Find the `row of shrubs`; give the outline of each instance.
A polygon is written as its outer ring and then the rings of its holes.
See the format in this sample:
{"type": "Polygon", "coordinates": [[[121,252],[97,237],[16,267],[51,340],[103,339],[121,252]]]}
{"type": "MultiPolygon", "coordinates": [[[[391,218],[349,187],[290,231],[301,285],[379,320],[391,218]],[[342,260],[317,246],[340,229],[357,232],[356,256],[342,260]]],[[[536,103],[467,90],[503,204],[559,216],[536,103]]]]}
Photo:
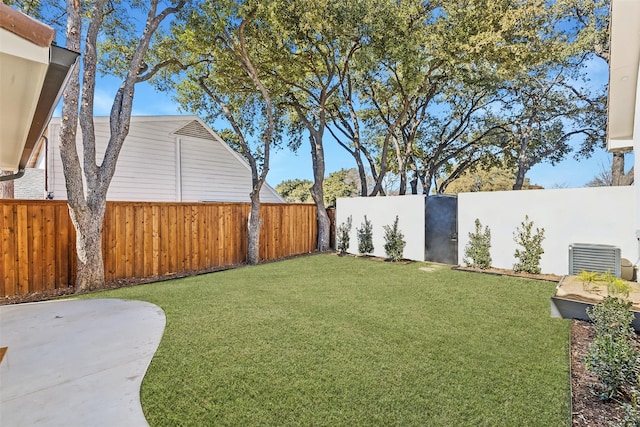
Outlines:
{"type": "MultiPolygon", "coordinates": [[[[384,249],[387,256],[394,262],[403,259],[403,253],[406,242],[403,235],[398,226],[399,219],[396,215],[393,225],[383,225],[384,233],[385,242],[384,249]]],[[[370,220],[365,216],[360,228],[356,228],[358,243],[358,253],[364,255],[373,253],[374,249],[373,240],[373,226],[370,220]]],[[[346,253],[350,245],[350,234],[352,226],[352,216],[349,216],[346,222],[341,223],[337,229],[337,248],[340,254],[346,253]]]]}
{"type": "Polygon", "coordinates": [[[631,303],[614,296],[610,296],[586,311],[594,326],[595,335],[585,358],[585,367],[598,378],[597,391],[602,400],[616,400],[626,394],[631,396],[631,402],[622,404],[625,410],[625,418],[616,426],[640,426],[640,408],[638,404],[638,393],[636,389],[638,382],[639,355],[634,346],[634,338],[635,332],[631,325],[634,317],[630,309],[631,303]]]}
{"type": "MultiPolygon", "coordinates": [[[[544,252],[542,245],[544,238],[544,228],[536,228],[534,234],[533,229],[533,221],[529,220],[528,215],[516,230],[514,234],[514,241],[523,248],[516,248],[514,255],[517,260],[512,269],[516,272],[524,272],[536,274],[540,274],[540,262],[541,256],[544,252]]],[[[475,231],[469,234],[469,241],[465,248],[464,257],[463,261],[467,266],[482,269],[487,269],[491,267],[492,260],[490,255],[491,241],[491,233],[488,226],[483,229],[479,219],[475,218],[475,231]]]]}
{"type": "MultiPolygon", "coordinates": [[[[542,244],[544,237],[544,229],[537,228],[534,235],[533,230],[533,221],[529,221],[528,216],[525,216],[525,220],[516,231],[513,239],[524,248],[515,250],[515,257],[520,260],[514,266],[514,271],[518,272],[522,271],[536,274],[540,273],[540,258],[543,253],[542,244]]],[[[491,241],[491,233],[487,226],[483,232],[480,220],[475,219],[475,233],[469,233],[469,241],[465,249],[465,256],[464,261],[467,266],[484,269],[490,268],[492,262],[490,253],[491,241]]],[[[383,225],[385,242],[384,249],[387,257],[394,261],[402,260],[404,248],[406,244],[403,233],[398,228],[398,216],[396,216],[393,225],[383,225]]],[[[360,228],[356,228],[358,241],[358,253],[364,255],[373,253],[374,249],[373,242],[373,225],[365,216],[360,228]]],[[[352,227],[352,216],[348,216],[347,220],[338,226],[336,236],[337,250],[342,254],[346,253],[350,246],[350,235],[352,227]]]]}

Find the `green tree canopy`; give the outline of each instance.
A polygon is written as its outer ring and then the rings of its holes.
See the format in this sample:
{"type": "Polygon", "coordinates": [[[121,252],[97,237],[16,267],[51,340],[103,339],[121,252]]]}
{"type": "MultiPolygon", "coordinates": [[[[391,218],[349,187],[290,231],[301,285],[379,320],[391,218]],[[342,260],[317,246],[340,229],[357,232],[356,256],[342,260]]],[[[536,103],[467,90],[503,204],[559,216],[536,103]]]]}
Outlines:
{"type": "Polygon", "coordinates": [[[305,179],[288,179],[276,185],[275,189],[288,203],[312,203],[313,201],[311,197],[310,189],[313,184],[312,181],[305,179]]]}

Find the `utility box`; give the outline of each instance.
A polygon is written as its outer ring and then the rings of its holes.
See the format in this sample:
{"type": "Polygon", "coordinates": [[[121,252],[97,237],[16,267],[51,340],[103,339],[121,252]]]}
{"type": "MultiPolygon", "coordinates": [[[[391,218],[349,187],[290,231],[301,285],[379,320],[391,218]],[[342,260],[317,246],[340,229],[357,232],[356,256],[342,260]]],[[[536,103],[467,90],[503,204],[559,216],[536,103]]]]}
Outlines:
{"type": "Polygon", "coordinates": [[[636,280],[635,275],[634,267],[632,263],[627,259],[622,257],[621,262],[621,278],[625,280],[630,281],[636,280]]]}
{"type": "Polygon", "coordinates": [[[621,277],[621,253],[620,248],[610,245],[576,243],[569,245],[569,275],[578,275],[582,271],[587,271],[603,273],[609,273],[617,277],[621,277]]]}

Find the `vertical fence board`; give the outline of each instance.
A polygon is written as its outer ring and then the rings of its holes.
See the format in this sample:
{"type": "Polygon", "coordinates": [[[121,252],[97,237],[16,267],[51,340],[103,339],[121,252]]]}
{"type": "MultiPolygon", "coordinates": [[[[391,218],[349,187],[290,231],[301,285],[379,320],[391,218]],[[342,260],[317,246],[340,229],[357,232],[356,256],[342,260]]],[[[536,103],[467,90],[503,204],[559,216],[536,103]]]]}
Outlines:
{"type": "Polygon", "coordinates": [[[18,261],[16,247],[16,240],[17,234],[15,233],[16,227],[15,222],[16,218],[15,211],[15,206],[11,206],[3,205],[1,214],[2,228],[2,239],[1,246],[3,257],[2,263],[3,268],[1,278],[3,284],[0,295],[5,296],[13,295],[17,293],[17,286],[18,280],[17,271],[18,261]]]}
{"type": "Polygon", "coordinates": [[[55,289],[56,283],[55,242],[55,208],[51,205],[44,205],[42,209],[43,219],[43,250],[43,263],[44,285],[48,290],[55,289]]]}
{"type": "Polygon", "coordinates": [[[71,279],[71,257],[75,258],[75,251],[68,248],[72,247],[71,234],[71,229],[73,229],[66,204],[64,205],[56,205],[55,230],[55,234],[56,268],[57,276],[55,284],[56,288],[66,287],[72,284],[71,279]]]}
{"type": "Polygon", "coordinates": [[[133,222],[134,226],[133,233],[133,246],[134,250],[133,259],[134,264],[133,269],[133,273],[134,277],[144,277],[144,233],[145,229],[144,216],[144,207],[141,205],[133,205],[133,222]]]}
{"type": "Polygon", "coordinates": [[[134,277],[135,251],[134,242],[135,244],[135,224],[134,209],[132,205],[123,206],[124,216],[124,229],[125,245],[126,251],[124,265],[124,277],[134,277]]]}
{"type": "Polygon", "coordinates": [[[177,221],[176,217],[177,213],[176,205],[171,205],[167,207],[168,211],[168,258],[168,270],[170,273],[174,273],[178,271],[177,264],[177,221]]]}

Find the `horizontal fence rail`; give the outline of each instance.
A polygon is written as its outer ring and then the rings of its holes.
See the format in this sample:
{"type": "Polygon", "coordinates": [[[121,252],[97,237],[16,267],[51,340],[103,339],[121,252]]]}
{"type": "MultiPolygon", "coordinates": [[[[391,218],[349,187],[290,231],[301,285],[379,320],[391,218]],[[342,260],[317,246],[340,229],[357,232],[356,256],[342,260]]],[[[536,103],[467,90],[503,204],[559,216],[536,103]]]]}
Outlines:
{"type": "MultiPolygon", "coordinates": [[[[107,202],[102,241],[106,280],[149,277],[202,271],[246,263],[248,234],[247,227],[250,203],[166,203],[144,202],[107,202]]],[[[75,267],[75,232],[65,201],[45,201],[3,200],[0,205],[0,296],[19,295],[73,286],[75,267]]],[[[317,238],[317,222],[315,204],[261,204],[260,260],[266,261],[315,251],[317,238]]]]}

